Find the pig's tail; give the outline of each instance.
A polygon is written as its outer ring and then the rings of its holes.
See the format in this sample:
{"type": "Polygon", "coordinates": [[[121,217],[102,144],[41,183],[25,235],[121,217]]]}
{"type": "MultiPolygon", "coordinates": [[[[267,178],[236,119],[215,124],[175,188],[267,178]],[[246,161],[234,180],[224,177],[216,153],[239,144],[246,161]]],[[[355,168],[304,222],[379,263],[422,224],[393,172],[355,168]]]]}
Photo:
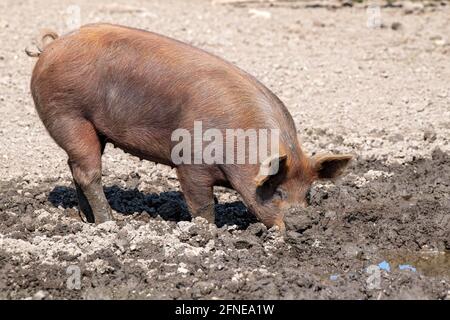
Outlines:
{"type": "Polygon", "coordinates": [[[32,49],[31,50],[28,46],[25,50],[25,52],[28,56],[33,57],[39,57],[39,56],[43,51],[48,44],[59,37],[57,33],[55,31],[48,29],[43,29],[42,31],[41,29],[39,36],[37,40],[36,48],[32,49]]]}

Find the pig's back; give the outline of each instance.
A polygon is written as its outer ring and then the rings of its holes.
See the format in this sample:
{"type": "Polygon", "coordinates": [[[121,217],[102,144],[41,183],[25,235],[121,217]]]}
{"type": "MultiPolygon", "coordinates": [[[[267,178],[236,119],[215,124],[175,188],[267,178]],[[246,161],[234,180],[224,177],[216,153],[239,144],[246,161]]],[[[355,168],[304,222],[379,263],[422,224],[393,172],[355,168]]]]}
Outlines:
{"type": "Polygon", "coordinates": [[[194,121],[203,121],[203,128],[279,128],[285,131],[295,128],[291,118],[283,104],[266,88],[251,76],[233,65],[213,55],[184,43],[151,32],[108,24],[95,24],[85,26],[60,38],[47,47],[36,65],[32,82],[35,91],[52,89],[52,93],[46,95],[58,108],[58,99],[63,104],[67,101],[76,102],[70,112],[82,114],[90,119],[100,132],[114,140],[126,141],[129,137],[146,133],[158,140],[160,145],[156,151],[170,150],[170,138],[172,130],[180,128],[192,129],[194,121]]]}

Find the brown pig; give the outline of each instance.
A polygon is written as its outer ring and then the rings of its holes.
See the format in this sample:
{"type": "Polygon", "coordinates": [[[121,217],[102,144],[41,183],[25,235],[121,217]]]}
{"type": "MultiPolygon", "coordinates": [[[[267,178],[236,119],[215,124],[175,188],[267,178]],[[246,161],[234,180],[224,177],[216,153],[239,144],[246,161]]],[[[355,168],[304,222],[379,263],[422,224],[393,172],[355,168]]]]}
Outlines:
{"type": "Polygon", "coordinates": [[[101,157],[106,143],[109,142],[135,156],[176,168],[179,181],[187,204],[192,215],[204,217],[214,222],[213,186],[225,186],[237,191],[250,211],[268,227],[277,226],[283,230],[285,212],[294,206],[306,205],[306,195],[312,183],[318,179],[333,179],[340,175],[351,159],[351,155],[323,155],[308,157],[301,149],[294,122],[286,107],[271,91],[253,77],[232,64],[202,50],[164,36],[142,30],[107,24],[91,24],[60,37],[55,32],[45,32],[41,37],[47,44],[35,52],[27,50],[27,55],[39,57],[34,69],[31,81],[31,90],[37,111],[49,133],[59,146],[66,151],[77,192],[80,209],[89,222],[99,223],[112,219],[111,210],[101,185],[101,157]],[[203,129],[215,128],[224,133],[228,129],[279,129],[279,146],[277,152],[255,163],[174,163],[171,151],[175,144],[171,134],[181,127],[192,133],[195,121],[201,121],[203,129]],[[278,168],[274,172],[266,168],[278,168]]]}

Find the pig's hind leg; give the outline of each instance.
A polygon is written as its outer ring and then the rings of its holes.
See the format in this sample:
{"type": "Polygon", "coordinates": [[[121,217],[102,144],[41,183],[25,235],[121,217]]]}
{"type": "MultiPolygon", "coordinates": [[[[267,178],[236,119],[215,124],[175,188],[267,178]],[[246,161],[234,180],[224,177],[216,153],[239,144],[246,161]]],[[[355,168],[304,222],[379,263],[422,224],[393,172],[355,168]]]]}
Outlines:
{"type": "Polygon", "coordinates": [[[214,223],[215,219],[215,212],[214,208],[215,203],[213,193],[213,188],[214,182],[209,173],[209,172],[200,166],[190,165],[184,165],[177,167],[177,174],[181,187],[185,199],[191,214],[194,218],[199,216],[205,218],[209,223],[214,223]]]}
{"type": "Polygon", "coordinates": [[[84,214],[88,222],[101,223],[112,219],[111,209],[105,196],[101,182],[101,157],[105,144],[105,140],[98,135],[94,127],[90,122],[83,118],[68,118],[61,119],[54,125],[48,128],[50,133],[57,143],[65,150],[69,157],[68,163],[71,170],[78,197],[80,211],[84,214]]]}

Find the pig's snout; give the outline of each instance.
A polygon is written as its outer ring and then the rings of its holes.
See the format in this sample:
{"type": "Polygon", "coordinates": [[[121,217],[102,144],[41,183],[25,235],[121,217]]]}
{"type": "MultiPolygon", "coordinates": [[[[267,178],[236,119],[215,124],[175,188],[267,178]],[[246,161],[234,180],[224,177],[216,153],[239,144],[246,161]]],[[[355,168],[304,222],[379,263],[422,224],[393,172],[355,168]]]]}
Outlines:
{"type": "Polygon", "coordinates": [[[286,208],[282,210],[281,211],[279,215],[275,220],[273,224],[273,226],[277,226],[279,230],[281,233],[285,233],[286,229],[286,225],[288,225],[289,230],[290,228],[291,223],[290,225],[291,218],[301,215],[303,210],[305,209],[306,205],[301,203],[297,203],[299,204],[291,204],[286,208]]]}

